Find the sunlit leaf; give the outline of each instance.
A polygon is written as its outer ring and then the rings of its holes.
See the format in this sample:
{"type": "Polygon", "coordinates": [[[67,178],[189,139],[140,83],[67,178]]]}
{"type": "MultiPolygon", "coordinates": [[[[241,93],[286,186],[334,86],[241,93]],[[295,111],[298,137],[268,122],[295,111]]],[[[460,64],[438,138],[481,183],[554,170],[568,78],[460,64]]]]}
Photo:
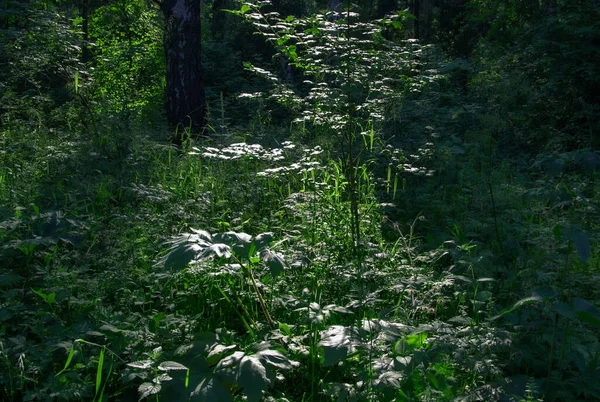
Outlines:
{"type": "Polygon", "coordinates": [[[228,245],[220,243],[216,243],[209,246],[204,249],[200,255],[200,257],[205,258],[214,255],[218,257],[229,258],[231,257],[231,249],[228,245]]]}
{"type": "Polygon", "coordinates": [[[162,371],[170,371],[185,370],[189,369],[187,367],[177,362],[171,361],[166,361],[159,364],[158,369],[162,371]]]}
{"type": "Polygon", "coordinates": [[[270,245],[270,244],[273,240],[273,232],[267,232],[257,235],[253,240],[253,242],[255,246],[256,250],[260,250],[270,245]]]}
{"type": "Polygon", "coordinates": [[[179,271],[186,267],[191,261],[197,257],[198,253],[202,251],[202,247],[195,243],[183,243],[185,244],[180,244],[171,249],[171,251],[160,260],[158,264],[169,270],[174,270],[179,271]]]}
{"type": "Polygon", "coordinates": [[[235,232],[232,231],[224,233],[220,233],[213,235],[213,241],[216,243],[222,243],[230,247],[235,253],[239,258],[246,259],[249,257],[249,254],[252,237],[251,235],[241,232],[235,232]]]}
{"type": "Polygon", "coordinates": [[[270,271],[273,276],[277,276],[281,274],[285,269],[285,265],[283,257],[281,254],[273,252],[267,248],[262,253],[262,260],[264,264],[268,267],[270,271]]]}
{"type": "Polygon", "coordinates": [[[160,383],[156,383],[144,382],[138,388],[138,392],[140,396],[140,401],[148,397],[149,396],[154,395],[160,392],[161,388],[162,388],[160,383]]]}
{"type": "Polygon", "coordinates": [[[344,360],[348,354],[354,350],[356,344],[359,340],[356,332],[356,328],[336,325],[330,327],[326,330],[321,332],[321,338],[318,345],[323,348],[324,356],[323,366],[332,366],[344,360]]]}
{"type": "Polygon", "coordinates": [[[256,354],[260,359],[265,361],[268,364],[277,368],[287,370],[291,369],[295,366],[293,364],[287,357],[277,350],[268,349],[260,351],[256,354]]]}
{"type": "Polygon", "coordinates": [[[235,349],[238,345],[227,345],[227,346],[220,344],[216,344],[210,351],[206,359],[208,365],[213,366],[219,362],[224,356],[228,354],[235,349]]]}
{"type": "Polygon", "coordinates": [[[266,391],[270,382],[267,376],[266,369],[258,358],[254,356],[244,356],[242,360],[239,368],[238,385],[242,387],[245,394],[249,402],[259,402],[262,397],[263,391],[266,391]]]}
{"type": "Polygon", "coordinates": [[[152,367],[153,362],[150,360],[145,360],[143,361],[139,361],[128,363],[127,362],[127,366],[139,369],[147,369],[151,367],[152,367]]]}

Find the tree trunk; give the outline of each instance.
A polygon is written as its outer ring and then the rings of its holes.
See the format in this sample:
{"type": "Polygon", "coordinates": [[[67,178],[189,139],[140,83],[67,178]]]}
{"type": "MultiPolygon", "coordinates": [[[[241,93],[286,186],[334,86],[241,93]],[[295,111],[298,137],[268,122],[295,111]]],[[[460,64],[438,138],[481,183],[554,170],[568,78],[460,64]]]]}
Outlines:
{"type": "Polygon", "coordinates": [[[201,133],[205,122],[205,101],[201,67],[201,33],[200,0],[164,0],[159,3],[165,18],[166,85],[166,94],[167,98],[166,107],[167,119],[170,125],[178,129],[180,140],[183,129],[190,128],[193,133],[201,133]]]}
{"type": "Polygon", "coordinates": [[[382,18],[386,15],[394,11],[398,8],[398,5],[396,0],[378,0],[375,15],[376,18],[382,18]]]}
{"type": "Polygon", "coordinates": [[[421,1],[419,0],[414,0],[413,2],[412,13],[415,17],[414,22],[414,35],[415,39],[420,39],[420,21],[421,1]]]}

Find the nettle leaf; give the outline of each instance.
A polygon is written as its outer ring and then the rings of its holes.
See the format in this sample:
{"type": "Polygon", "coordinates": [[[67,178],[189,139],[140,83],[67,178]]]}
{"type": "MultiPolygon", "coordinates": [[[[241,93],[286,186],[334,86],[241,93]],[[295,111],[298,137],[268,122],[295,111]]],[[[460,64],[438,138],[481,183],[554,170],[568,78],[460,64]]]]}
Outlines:
{"type": "Polygon", "coordinates": [[[216,377],[211,375],[202,379],[191,394],[190,401],[207,402],[233,402],[233,398],[228,390],[216,377]]]}
{"type": "Polygon", "coordinates": [[[600,328],[600,313],[594,305],[583,299],[579,298],[576,298],[568,303],[560,302],[562,303],[556,303],[553,307],[555,311],[564,317],[572,319],[578,319],[592,325],[597,328],[600,328]]]}
{"type": "Polygon", "coordinates": [[[237,384],[243,391],[247,398],[251,402],[255,401],[257,402],[261,400],[262,394],[268,387],[270,381],[267,375],[267,370],[258,357],[247,355],[243,351],[238,351],[220,361],[215,370],[215,372],[227,379],[237,384]]]}
{"type": "Polygon", "coordinates": [[[573,302],[574,311],[576,316],[580,319],[596,327],[596,328],[600,328],[600,312],[592,304],[585,300],[580,298],[576,298],[573,302]]]}
{"type": "Polygon", "coordinates": [[[139,369],[148,369],[152,367],[153,363],[151,360],[146,360],[142,361],[138,361],[129,363],[127,363],[127,366],[139,369]]]}
{"type": "Polygon", "coordinates": [[[0,288],[3,287],[8,287],[13,286],[17,284],[23,280],[24,278],[10,271],[0,275],[0,288]]]}
{"type": "Polygon", "coordinates": [[[231,249],[228,245],[220,243],[216,243],[204,249],[201,253],[199,257],[202,258],[206,258],[215,255],[218,257],[226,258],[226,259],[230,258],[232,254],[231,249]]]}
{"type": "Polygon", "coordinates": [[[256,353],[256,357],[257,356],[266,363],[274,367],[285,370],[289,370],[293,368],[296,362],[290,361],[287,357],[277,350],[267,349],[256,353]]]}
{"type": "Polygon", "coordinates": [[[148,397],[149,396],[154,395],[160,392],[161,388],[162,388],[160,383],[156,383],[144,382],[146,383],[142,383],[138,388],[138,391],[140,395],[140,401],[148,397]]]}
{"type": "Polygon", "coordinates": [[[170,270],[181,270],[187,266],[204,248],[210,246],[210,236],[208,233],[201,231],[197,231],[201,233],[185,233],[176,237],[168,242],[172,245],[166,255],[161,258],[155,266],[161,266],[170,270]]]}
{"type": "Polygon", "coordinates": [[[324,366],[332,366],[344,360],[348,354],[352,352],[356,349],[356,345],[360,342],[360,336],[359,336],[356,328],[337,325],[335,325],[321,332],[321,339],[318,344],[324,350],[324,366]]]}
{"type": "Polygon", "coordinates": [[[240,232],[240,233],[231,231],[229,232],[216,234],[212,237],[215,243],[222,243],[231,247],[236,254],[240,258],[245,259],[249,258],[252,236],[246,233],[240,232]]]}
{"type": "Polygon", "coordinates": [[[374,387],[382,389],[391,388],[399,389],[401,387],[401,383],[404,377],[404,373],[396,371],[386,371],[381,374],[373,383],[374,387]]]}
{"type": "Polygon", "coordinates": [[[586,263],[589,259],[591,255],[591,249],[589,235],[583,231],[576,225],[568,228],[563,226],[558,225],[553,228],[555,237],[558,239],[566,239],[571,241],[575,247],[579,258],[582,263],[586,263]]]}
{"type": "Polygon", "coordinates": [[[192,243],[183,244],[172,250],[165,258],[164,263],[165,268],[170,269],[177,270],[181,270],[194,259],[195,259],[197,255],[202,249],[200,245],[192,243]]]}
{"type": "Polygon", "coordinates": [[[219,362],[225,355],[227,355],[237,347],[237,345],[229,345],[227,346],[219,344],[215,344],[211,349],[206,359],[208,365],[213,366],[219,362]]]}
{"type": "Polygon", "coordinates": [[[267,232],[257,235],[252,241],[255,246],[256,250],[260,250],[268,246],[273,240],[273,232],[267,232]]]}
{"type": "Polygon", "coordinates": [[[189,369],[185,366],[177,362],[171,361],[166,361],[159,364],[158,369],[162,371],[174,371],[183,370],[187,370],[189,369]]]}
{"type": "Polygon", "coordinates": [[[269,268],[270,272],[274,277],[280,275],[285,269],[285,265],[283,257],[281,254],[273,252],[267,248],[262,254],[262,260],[265,265],[269,268]]]}
{"type": "Polygon", "coordinates": [[[261,400],[263,392],[267,390],[270,383],[270,381],[267,375],[266,368],[258,358],[254,356],[244,356],[241,361],[239,369],[238,381],[238,385],[242,387],[245,394],[249,402],[258,402],[261,400]]]}

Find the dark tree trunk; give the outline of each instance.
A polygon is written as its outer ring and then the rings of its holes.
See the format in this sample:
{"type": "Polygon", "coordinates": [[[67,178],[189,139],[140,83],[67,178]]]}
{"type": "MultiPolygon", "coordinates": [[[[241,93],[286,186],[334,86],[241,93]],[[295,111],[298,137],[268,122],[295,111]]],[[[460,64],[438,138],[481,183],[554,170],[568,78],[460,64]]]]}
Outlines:
{"type": "Polygon", "coordinates": [[[416,39],[420,39],[420,17],[421,1],[419,0],[414,0],[413,2],[412,13],[415,17],[414,22],[414,35],[416,39]]]}
{"type": "Polygon", "coordinates": [[[394,11],[398,8],[397,1],[398,0],[378,0],[375,15],[376,18],[382,18],[386,15],[394,11]]]}
{"type": "Polygon", "coordinates": [[[158,3],[165,17],[166,86],[166,94],[167,98],[166,107],[167,119],[170,125],[178,129],[178,133],[183,133],[183,129],[190,127],[193,133],[201,133],[205,123],[205,101],[201,67],[201,33],[200,0],[164,0],[158,3]]]}

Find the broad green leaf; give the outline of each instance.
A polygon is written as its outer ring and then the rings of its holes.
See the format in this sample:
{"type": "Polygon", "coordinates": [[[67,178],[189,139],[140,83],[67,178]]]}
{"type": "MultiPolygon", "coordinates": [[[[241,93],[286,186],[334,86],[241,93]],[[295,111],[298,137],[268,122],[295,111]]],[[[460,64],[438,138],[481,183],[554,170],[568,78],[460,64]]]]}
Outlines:
{"type": "Polygon", "coordinates": [[[404,377],[404,373],[396,371],[385,371],[375,380],[373,385],[378,388],[394,388],[398,389],[401,387],[401,383],[404,377]]]}
{"type": "Polygon", "coordinates": [[[239,258],[245,259],[249,258],[249,254],[252,237],[251,235],[241,232],[240,233],[231,231],[229,232],[221,233],[213,235],[213,241],[216,243],[222,243],[227,245],[233,249],[233,250],[239,258]]]}
{"type": "Polygon", "coordinates": [[[331,366],[336,364],[345,359],[348,354],[354,350],[356,342],[359,341],[355,328],[336,325],[330,327],[326,330],[321,332],[321,339],[318,344],[324,350],[324,360],[323,364],[326,366],[331,366]]]}
{"type": "Polygon", "coordinates": [[[193,243],[183,243],[185,244],[180,244],[172,248],[170,252],[161,259],[157,265],[162,266],[167,269],[179,271],[186,267],[203,249],[199,244],[193,243]]]}
{"type": "Polygon", "coordinates": [[[210,243],[211,241],[212,243],[212,236],[209,232],[204,230],[194,229],[192,227],[191,231],[196,235],[198,239],[203,240],[210,243]]]}
{"type": "Polygon", "coordinates": [[[569,227],[565,227],[557,224],[553,229],[553,232],[557,240],[566,239],[572,241],[581,262],[586,263],[589,259],[591,255],[591,249],[589,236],[586,232],[582,230],[576,225],[569,227]]]}
{"type": "Polygon", "coordinates": [[[583,299],[579,298],[574,298],[570,303],[557,303],[554,307],[555,311],[565,317],[573,319],[576,318],[587,323],[592,325],[597,328],[600,328],[600,313],[594,305],[583,299]]]}
{"type": "Polygon", "coordinates": [[[585,263],[589,260],[591,253],[591,249],[590,242],[588,234],[582,231],[574,231],[571,236],[571,239],[577,251],[578,256],[581,262],[585,263]]]}
{"type": "Polygon", "coordinates": [[[231,257],[231,249],[227,244],[217,243],[205,248],[200,255],[201,258],[206,258],[212,255],[216,255],[218,257],[226,258],[226,259],[231,257]]]}
{"type": "Polygon", "coordinates": [[[260,360],[254,356],[244,356],[241,361],[238,373],[238,385],[243,388],[243,391],[249,402],[258,402],[262,399],[263,391],[267,390],[270,383],[269,379],[267,376],[266,369],[260,360]]]}
{"type": "Polygon", "coordinates": [[[265,265],[269,268],[271,274],[275,277],[281,274],[285,269],[285,265],[282,254],[272,252],[269,248],[263,250],[262,256],[262,260],[265,265]]]}
{"type": "Polygon", "coordinates": [[[276,350],[269,349],[267,350],[262,350],[255,355],[268,364],[275,367],[286,370],[292,369],[294,367],[292,362],[284,355],[280,352],[276,350]]]}
{"type": "Polygon", "coordinates": [[[413,334],[406,336],[405,340],[406,344],[412,348],[413,349],[417,349],[423,347],[423,346],[425,342],[428,337],[428,333],[426,332],[423,332],[419,333],[413,334]]]}
{"type": "Polygon", "coordinates": [[[492,296],[493,295],[492,292],[488,291],[479,291],[476,296],[476,300],[484,302],[489,300],[492,296]]]}
{"type": "Polygon", "coordinates": [[[170,371],[185,370],[189,369],[187,367],[177,362],[171,361],[166,361],[159,364],[158,369],[162,371],[170,371]]]}
{"type": "Polygon", "coordinates": [[[138,388],[138,392],[140,396],[139,401],[143,400],[149,396],[154,395],[160,392],[161,388],[161,384],[159,383],[154,383],[146,382],[141,384],[138,388]]]}
{"type": "Polygon", "coordinates": [[[283,334],[288,335],[286,336],[291,336],[291,330],[290,326],[284,323],[280,322],[278,324],[279,328],[283,334]]]}
{"type": "Polygon", "coordinates": [[[347,357],[348,353],[348,347],[341,346],[339,347],[323,347],[323,367],[327,367],[335,365],[342,361],[347,357]]]}
{"type": "Polygon", "coordinates": [[[221,344],[216,344],[210,351],[206,359],[208,365],[213,366],[219,362],[224,356],[228,354],[235,349],[238,345],[230,345],[226,346],[221,344]]]}
{"type": "Polygon", "coordinates": [[[16,285],[18,283],[24,279],[24,278],[12,272],[7,272],[1,275],[0,276],[0,288],[3,287],[8,287],[16,285]]]}
{"type": "Polygon", "coordinates": [[[270,245],[270,244],[273,240],[273,232],[266,232],[258,235],[254,238],[252,242],[254,243],[256,250],[260,250],[270,245]]]}
{"type": "Polygon", "coordinates": [[[247,12],[251,10],[251,7],[246,4],[243,4],[240,9],[239,11],[241,14],[245,14],[247,12]]]}
{"type": "Polygon", "coordinates": [[[227,388],[214,376],[208,376],[201,380],[192,393],[190,400],[196,402],[233,402],[233,398],[227,388]]]}

